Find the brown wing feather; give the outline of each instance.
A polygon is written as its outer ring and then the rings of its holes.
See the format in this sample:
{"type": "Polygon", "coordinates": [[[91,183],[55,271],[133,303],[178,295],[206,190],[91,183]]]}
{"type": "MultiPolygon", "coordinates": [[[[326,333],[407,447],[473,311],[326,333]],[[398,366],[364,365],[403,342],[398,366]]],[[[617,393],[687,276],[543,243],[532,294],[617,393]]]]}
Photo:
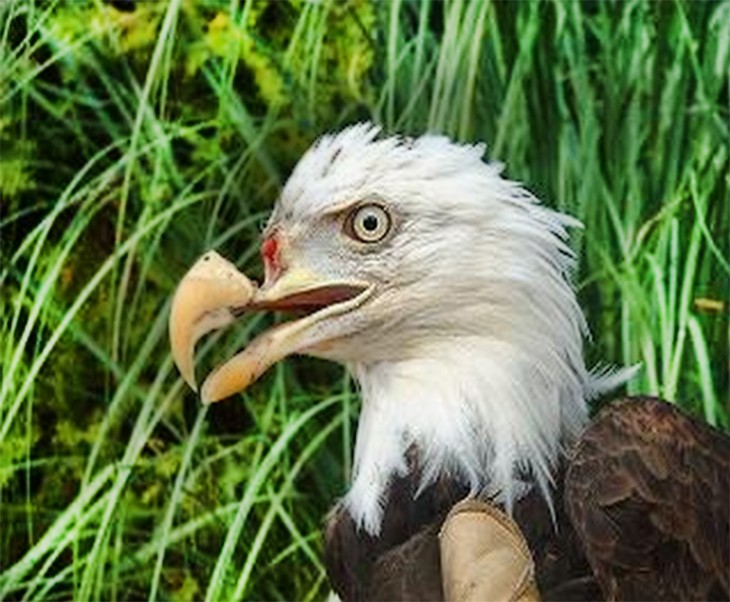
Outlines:
{"type": "MultiPolygon", "coordinates": [[[[555,524],[538,493],[534,492],[515,505],[514,517],[528,540],[535,561],[539,587],[544,599],[597,599],[604,596],[613,599],[728,599],[730,484],[730,444],[727,438],[663,402],[648,398],[619,401],[603,411],[582,437],[571,460],[566,478],[565,503],[570,519],[563,511],[562,490],[555,491],[555,524]]],[[[450,507],[467,493],[466,489],[445,476],[415,499],[419,476],[416,452],[411,457],[411,473],[393,481],[385,511],[381,537],[374,538],[356,529],[350,515],[340,506],[329,517],[325,534],[326,565],[333,587],[344,600],[381,599],[441,599],[437,531],[450,507]]]]}
{"type": "Polygon", "coordinates": [[[608,599],[683,599],[730,599],[730,439],[667,403],[653,398],[622,399],[603,410],[585,432],[575,449],[566,477],[566,504],[572,521],[603,591],[608,599]]]}

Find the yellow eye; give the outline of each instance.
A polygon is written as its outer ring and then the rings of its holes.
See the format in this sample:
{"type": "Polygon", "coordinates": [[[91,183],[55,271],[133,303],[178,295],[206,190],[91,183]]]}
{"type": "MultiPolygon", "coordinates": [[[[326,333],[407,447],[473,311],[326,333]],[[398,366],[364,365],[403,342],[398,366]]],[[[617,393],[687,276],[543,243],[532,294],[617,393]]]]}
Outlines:
{"type": "Polygon", "coordinates": [[[345,230],[347,234],[361,242],[368,243],[373,243],[381,241],[389,233],[391,226],[391,219],[388,213],[381,205],[375,204],[369,204],[358,207],[350,214],[345,224],[345,230]]]}

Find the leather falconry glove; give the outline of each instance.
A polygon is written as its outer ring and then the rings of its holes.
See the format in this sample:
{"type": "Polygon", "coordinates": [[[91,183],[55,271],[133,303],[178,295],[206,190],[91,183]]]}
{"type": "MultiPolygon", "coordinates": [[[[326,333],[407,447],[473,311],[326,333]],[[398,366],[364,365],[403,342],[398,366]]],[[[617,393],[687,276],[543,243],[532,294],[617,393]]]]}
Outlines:
{"type": "Polygon", "coordinates": [[[456,504],[449,513],[443,525],[439,536],[444,597],[447,602],[468,602],[501,601],[535,602],[540,600],[535,580],[534,563],[526,541],[516,523],[506,514],[490,504],[469,498],[456,504]]]}

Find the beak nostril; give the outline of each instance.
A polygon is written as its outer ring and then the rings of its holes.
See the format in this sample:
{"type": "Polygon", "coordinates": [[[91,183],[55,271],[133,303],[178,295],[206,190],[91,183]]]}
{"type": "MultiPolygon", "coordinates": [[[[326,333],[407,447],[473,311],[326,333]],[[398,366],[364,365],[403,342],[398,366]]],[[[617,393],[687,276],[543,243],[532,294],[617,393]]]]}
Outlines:
{"type": "Polygon", "coordinates": [[[264,262],[265,272],[265,282],[271,282],[277,278],[283,267],[281,259],[281,247],[279,238],[275,233],[263,241],[261,248],[261,254],[264,262]]]}
{"type": "Polygon", "coordinates": [[[278,259],[279,245],[276,237],[272,236],[264,241],[261,248],[261,253],[263,258],[266,262],[273,263],[278,263],[278,259]]]}

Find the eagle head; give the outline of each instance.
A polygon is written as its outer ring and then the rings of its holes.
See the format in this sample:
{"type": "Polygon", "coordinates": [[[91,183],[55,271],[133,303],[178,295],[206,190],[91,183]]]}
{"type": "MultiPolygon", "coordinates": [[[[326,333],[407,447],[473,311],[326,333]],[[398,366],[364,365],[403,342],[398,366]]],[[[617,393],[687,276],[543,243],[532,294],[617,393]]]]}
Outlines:
{"type": "Polygon", "coordinates": [[[358,525],[377,535],[390,480],[409,471],[407,456],[418,453],[422,488],[444,474],[463,482],[475,496],[488,497],[508,508],[531,487],[538,487],[550,505],[553,475],[566,442],[575,438],[587,420],[586,400],[612,380],[586,371],[581,350],[586,326],[569,277],[576,260],[567,243],[566,227],[579,222],[545,207],[520,184],[502,177],[502,165],[483,161],[483,145],[461,145],[434,134],[417,138],[379,137],[379,127],[361,123],[318,140],[301,159],[283,189],[262,236],[265,281],[259,288],[216,253],[207,253],[186,275],[175,294],[170,322],[173,354],[183,375],[194,388],[193,347],[201,334],[233,322],[243,311],[254,309],[299,309],[306,315],[263,332],[241,352],[209,375],[200,390],[203,401],[214,402],[244,389],[272,364],[291,354],[309,354],[345,364],[359,383],[363,402],[357,435],[352,486],[343,501],[358,525]]]}

